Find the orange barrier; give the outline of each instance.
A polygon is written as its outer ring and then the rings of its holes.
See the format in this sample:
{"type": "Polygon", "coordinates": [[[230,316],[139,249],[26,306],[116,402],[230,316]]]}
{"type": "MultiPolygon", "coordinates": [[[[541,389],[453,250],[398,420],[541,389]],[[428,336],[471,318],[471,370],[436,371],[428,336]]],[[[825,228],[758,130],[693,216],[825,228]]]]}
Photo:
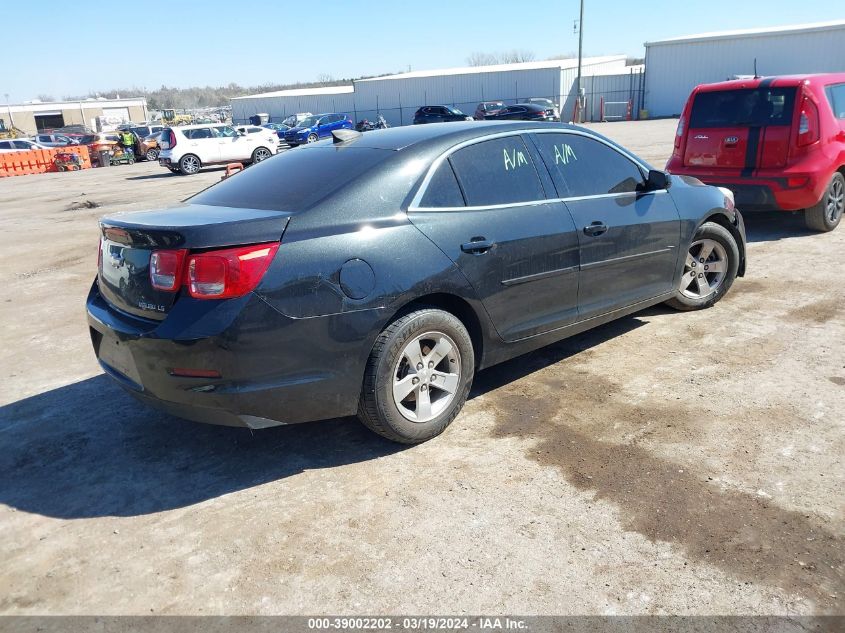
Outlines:
{"type": "Polygon", "coordinates": [[[80,160],[80,169],[86,169],[91,168],[91,162],[87,146],[79,145],[39,150],[0,153],[0,177],[42,173],[58,171],[55,161],[56,155],[64,153],[78,154],[80,160]]]}

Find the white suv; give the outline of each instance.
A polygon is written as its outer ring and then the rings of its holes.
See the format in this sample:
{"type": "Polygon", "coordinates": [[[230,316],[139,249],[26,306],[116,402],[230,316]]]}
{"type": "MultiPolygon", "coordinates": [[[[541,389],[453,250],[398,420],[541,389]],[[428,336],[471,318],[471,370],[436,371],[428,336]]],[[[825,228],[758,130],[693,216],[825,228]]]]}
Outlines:
{"type": "Polygon", "coordinates": [[[159,164],[169,169],[173,172],[188,175],[197,173],[203,166],[233,162],[261,162],[277,153],[278,138],[268,130],[266,136],[258,134],[241,134],[231,126],[219,124],[201,124],[195,125],[168,127],[163,130],[160,145],[159,164]]]}

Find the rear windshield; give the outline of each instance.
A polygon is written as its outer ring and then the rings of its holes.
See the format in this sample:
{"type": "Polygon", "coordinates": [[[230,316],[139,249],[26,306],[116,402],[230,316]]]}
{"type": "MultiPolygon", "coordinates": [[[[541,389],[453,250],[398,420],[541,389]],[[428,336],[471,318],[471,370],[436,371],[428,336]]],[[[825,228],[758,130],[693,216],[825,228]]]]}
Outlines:
{"type": "Polygon", "coordinates": [[[791,126],[795,93],[795,88],[758,88],[708,92],[702,92],[696,95],[690,118],[690,128],[739,127],[764,126],[772,125],[779,126],[791,126]]]}
{"type": "Polygon", "coordinates": [[[392,155],[392,151],[367,148],[339,147],[328,145],[324,147],[312,147],[287,151],[254,165],[190,198],[191,203],[267,210],[290,211],[303,210],[359,177],[392,155]]]}

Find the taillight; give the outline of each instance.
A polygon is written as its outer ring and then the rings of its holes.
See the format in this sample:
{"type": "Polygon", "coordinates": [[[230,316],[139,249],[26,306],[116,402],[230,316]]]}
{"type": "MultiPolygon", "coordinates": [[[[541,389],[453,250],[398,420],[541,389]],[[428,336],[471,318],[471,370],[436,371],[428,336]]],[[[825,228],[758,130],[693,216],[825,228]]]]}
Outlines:
{"type": "Polygon", "coordinates": [[[178,290],[181,285],[183,265],[187,251],[186,249],[179,249],[175,250],[164,250],[154,251],[151,256],[149,269],[152,286],[156,289],[161,291],[172,292],[178,290]]]}
{"type": "Polygon", "coordinates": [[[187,264],[187,277],[186,282],[191,296],[200,299],[218,299],[240,297],[251,291],[256,287],[266,271],[279,247],[279,243],[273,243],[225,249],[190,255],[187,264]]]}
{"type": "Polygon", "coordinates": [[[797,142],[798,146],[805,146],[813,143],[819,140],[820,136],[819,114],[817,106],[810,99],[805,97],[802,104],[799,121],[798,136],[797,142]]]}
{"type": "Polygon", "coordinates": [[[101,238],[99,242],[98,255],[98,259],[97,263],[98,271],[102,271],[103,255],[103,241],[101,238]]]}
{"type": "Polygon", "coordinates": [[[678,123],[674,144],[675,149],[680,147],[682,138],[685,131],[685,117],[681,116],[678,123]]]}
{"type": "Polygon", "coordinates": [[[170,149],[174,148],[175,147],[177,143],[177,139],[175,133],[172,129],[168,129],[168,144],[170,149]]]}

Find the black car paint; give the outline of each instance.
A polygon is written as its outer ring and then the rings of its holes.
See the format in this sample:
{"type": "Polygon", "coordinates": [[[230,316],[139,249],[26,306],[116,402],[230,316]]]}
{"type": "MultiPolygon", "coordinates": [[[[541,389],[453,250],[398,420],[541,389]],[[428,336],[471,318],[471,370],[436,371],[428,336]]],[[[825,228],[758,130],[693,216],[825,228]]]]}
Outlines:
{"type": "Polygon", "coordinates": [[[510,120],[523,120],[527,121],[536,120],[547,120],[554,117],[554,112],[552,108],[546,107],[531,103],[520,103],[515,105],[509,106],[490,114],[485,115],[485,120],[497,121],[510,120]]]}
{"type": "MultiPolygon", "coordinates": [[[[161,239],[162,245],[200,249],[281,238],[282,246],[256,290],[241,298],[218,301],[196,300],[182,293],[160,321],[160,315],[139,315],[109,303],[96,280],[88,297],[88,317],[95,351],[106,337],[127,349],[141,378],[137,383],[104,363],[104,369],[136,397],[187,419],[257,428],[355,414],[364,368],[378,333],[411,305],[435,305],[457,313],[466,324],[475,344],[479,370],[667,299],[680,279],[684,261],[679,255],[662,286],[623,302],[611,297],[589,314],[579,315],[573,297],[580,272],[579,253],[584,234],[567,213],[567,201],[551,200],[530,223],[498,211],[452,213],[407,210],[433,159],[458,144],[495,133],[529,134],[550,124],[506,123],[461,123],[377,131],[336,147],[324,142],[304,147],[301,152],[338,152],[357,145],[393,151],[396,155],[376,165],[369,174],[333,191],[309,208],[298,211],[258,211],[187,204],[172,210],[134,213],[101,220],[102,231],[117,227],[141,239],[161,239]],[[455,248],[479,235],[478,226],[501,243],[494,249],[508,278],[493,278],[475,288],[471,282],[488,256],[462,253],[455,248]],[[533,236],[560,236],[554,258],[535,257],[528,241],[533,236]],[[172,367],[208,367],[221,371],[222,380],[170,376],[172,367]],[[555,279],[563,282],[564,303],[550,307],[536,298],[553,294],[555,279]],[[559,228],[549,221],[555,215],[565,220],[559,228]],[[527,276],[525,283],[500,283],[527,276]],[[518,270],[528,255],[529,269],[518,270]]],[[[679,254],[685,252],[697,227],[708,217],[726,225],[739,239],[744,271],[744,230],[740,215],[724,208],[722,192],[691,179],[674,177],[669,192],[636,194],[629,208],[636,212],[624,223],[608,222],[614,246],[624,252],[643,249],[643,236],[653,237],[637,205],[674,204],[679,254]]],[[[590,283],[608,283],[617,271],[611,264],[590,283]]],[[[548,173],[540,173],[547,198],[558,197],[548,173]]],[[[250,170],[268,169],[273,159],[250,170]]],[[[584,130],[556,124],[559,130],[584,130]]]]}

